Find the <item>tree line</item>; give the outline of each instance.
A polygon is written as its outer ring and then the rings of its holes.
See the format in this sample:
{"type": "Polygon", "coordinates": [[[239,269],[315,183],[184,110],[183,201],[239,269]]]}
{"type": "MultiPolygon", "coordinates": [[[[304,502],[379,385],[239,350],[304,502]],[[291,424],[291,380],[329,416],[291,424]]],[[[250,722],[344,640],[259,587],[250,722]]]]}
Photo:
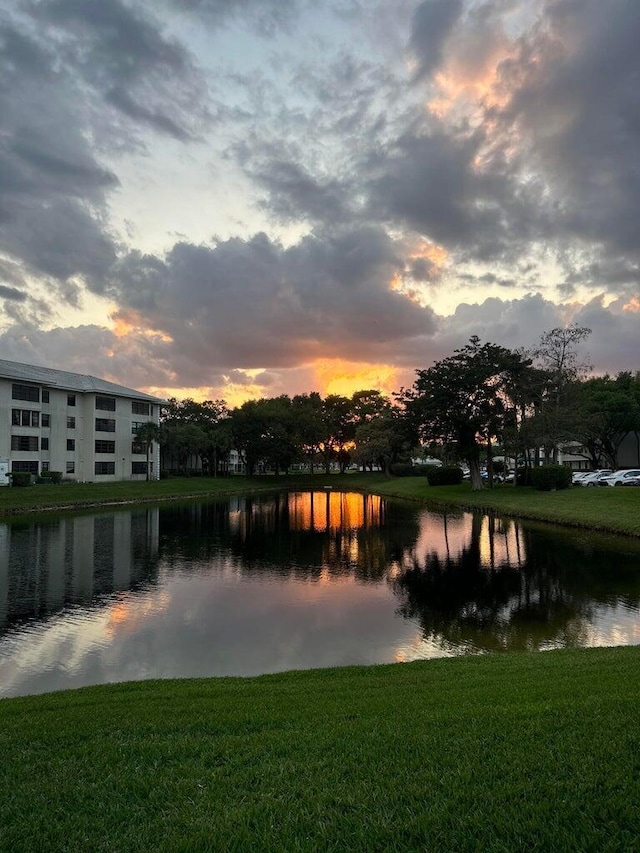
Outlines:
{"type": "Polygon", "coordinates": [[[416,370],[415,384],[388,397],[377,390],[360,390],[349,397],[333,394],[323,397],[316,392],[248,401],[230,410],[224,400],[204,401],[169,399],[158,429],[146,424],[138,438],[148,444],[159,439],[164,457],[173,460],[172,467],[180,473],[186,472],[191,458],[197,457],[202,473],[217,476],[228,472],[230,451],[236,449],[248,475],[264,470],[287,474],[294,464],[303,463],[312,473],[317,466],[328,472],[336,464],[342,472],[351,464],[390,471],[393,465],[404,464],[427,453],[449,463],[464,461],[469,467],[473,488],[483,488],[480,465],[485,462],[491,479],[493,458],[499,448],[501,455],[518,458],[525,467],[557,461],[563,442],[576,441],[593,467],[604,462],[615,469],[619,444],[626,433],[640,430],[640,372],[622,372],[614,376],[589,377],[590,365],[580,358],[580,348],[591,330],[574,325],[545,332],[536,348],[513,350],[472,337],[467,344],[428,368],[416,370]]]}

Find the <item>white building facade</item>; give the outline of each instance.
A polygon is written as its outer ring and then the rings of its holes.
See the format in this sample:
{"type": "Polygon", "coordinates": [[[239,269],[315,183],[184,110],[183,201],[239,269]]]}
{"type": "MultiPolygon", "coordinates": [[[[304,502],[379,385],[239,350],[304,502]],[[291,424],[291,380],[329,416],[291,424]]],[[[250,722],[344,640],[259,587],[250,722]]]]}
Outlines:
{"type": "MultiPolygon", "coordinates": [[[[143,480],[147,478],[147,447],[136,440],[138,426],[150,422],[158,425],[162,399],[91,376],[13,362],[0,359],[0,485],[8,484],[7,473],[27,472],[36,476],[48,471],[60,471],[63,478],[83,482],[104,482],[120,480],[143,480]]],[[[153,443],[148,469],[150,479],[158,479],[160,474],[159,444],[153,443]]]]}

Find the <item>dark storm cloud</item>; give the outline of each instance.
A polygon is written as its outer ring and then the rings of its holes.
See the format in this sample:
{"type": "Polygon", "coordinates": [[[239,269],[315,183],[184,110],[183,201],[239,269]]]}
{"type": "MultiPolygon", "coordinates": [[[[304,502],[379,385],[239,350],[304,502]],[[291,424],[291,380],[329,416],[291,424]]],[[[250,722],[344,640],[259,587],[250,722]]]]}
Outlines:
{"type": "Polygon", "coordinates": [[[588,0],[579,3],[560,0],[547,3],[541,25],[523,38],[516,53],[500,69],[503,92],[508,96],[504,107],[492,109],[489,116],[497,123],[506,147],[516,140],[519,147],[518,170],[513,179],[536,173],[545,185],[550,231],[566,244],[575,239],[591,250],[598,249],[601,263],[608,264],[622,253],[630,260],[640,258],[636,224],[640,211],[640,59],[637,46],[640,29],[640,4],[623,0],[605,4],[588,0]]]}
{"type": "Polygon", "coordinates": [[[414,14],[410,43],[413,52],[418,62],[418,77],[428,76],[441,62],[444,42],[451,33],[463,10],[463,0],[424,0],[417,8],[414,14]]]}
{"type": "Polygon", "coordinates": [[[17,263],[34,273],[61,279],[78,273],[98,282],[115,258],[114,246],[97,213],[104,202],[105,192],[118,184],[117,176],[98,162],[89,145],[78,104],[83,102],[76,82],[62,71],[53,52],[37,43],[34,37],[5,20],[0,25],[0,194],[0,249],[17,263]]]}
{"type": "Polygon", "coordinates": [[[37,5],[37,19],[53,28],[63,43],[66,63],[82,75],[83,80],[104,98],[107,103],[139,124],[148,124],[153,130],[186,140],[196,132],[198,121],[207,117],[203,107],[204,83],[193,64],[189,53],[182,44],[163,35],[158,24],[118,0],[45,0],[37,5]]]}
{"type": "Polygon", "coordinates": [[[414,230],[447,247],[479,260],[493,259],[513,250],[511,240],[523,240],[526,236],[516,230],[516,224],[523,224],[522,201],[514,195],[504,175],[477,171],[471,166],[481,144],[475,135],[470,138],[456,137],[440,130],[408,134],[398,139],[388,151],[380,151],[370,158],[367,168],[370,176],[368,189],[371,205],[380,218],[389,222],[400,221],[414,230]]]}
{"type": "Polygon", "coordinates": [[[220,368],[268,366],[286,367],[328,355],[353,359],[389,356],[397,340],[433,333],[435,326],[433,313],[390,289],[388,284],[402,264],[393,243],[382,229],[372,227],[341,231],[340,235],[309,236],[287,249],[259,234],[249,240],[232,239],[211,248],[178,243],[164,260],[131,254],[117,269],[120,304],[142,317],[147,326],[161,330],[175,341],[176,356],[196,364],[212,364],[220,368]]]}
{"type": "Polygon", "coordinates": [[[299,8],[304,4],[297,0],[161,0],[165,4],[182,13],[195,14],[215,27],[238,21],[263,36],[270,37],[280,30],[289,30],[296,19],[299,8]]]}
{"type": "Polygon", "coordinates": [[[27,294],[15,288],[7,287],[0,284],[0,299],[6,299],[18,302],[24,302],[27,298],[27,294]]]}
{"type": "MultiPolygon", "coordinates": [[[[101,3],[94,0],[49,0],[30,4],[24,1],[0,17],[0,249],[26,270],[60,283],[72,276],[82,276],[92,291],[103,292],[108,270],[116,259],[117,247],[106,217],[108,194],[120,184],[117,174],[100,162],[100,152],[138,145],[141,130],[149,130],[181,140],[190,139],[208,117],[203,81],[183,46],[165,37],[157,24],[116,0],[101,3]]],[[[53,285],[61,301],[73,296],[69,288],[53,285]]]]}

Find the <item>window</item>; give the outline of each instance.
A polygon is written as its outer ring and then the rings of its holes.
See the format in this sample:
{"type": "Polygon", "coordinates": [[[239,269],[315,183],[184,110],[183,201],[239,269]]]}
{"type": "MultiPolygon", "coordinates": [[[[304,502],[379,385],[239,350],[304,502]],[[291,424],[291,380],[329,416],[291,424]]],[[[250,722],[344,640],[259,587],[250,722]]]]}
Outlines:
{"type": "Polygon", "coordinates": [[[40,449],[43,450],[49,450],[49,438],[47,437],[42,437],[40,441],[40,449]]]}
{"type": "Polygon", "coordinates": [[[12,399],[17,400],[23,400],[33,402],[40,402],[40,389],[35,386],[16,384],[12,384],[12,399]]]}
{"type": "Polygon", "coordinates": [[[76,424],[76,420],[75,417],[71,416],[67,416],[66,420],[66,424],[68,429],[75,429],[76,424]]]}
{"type": "Polygon", "coordinates": [[[115,432],[115,419],[111,419],[95,418],[95,432],[115,432]]]}
{"type": "Polygon", "coordinates": [[[101,440],[95,440],[95,453],[115,453],[115,441],[101,440]]]}
{"type": "Polygon", "coordinates": [[[46,428],[50,427],[50,416],[49,414],[43,413],[41,417],[41,427],[46,428]]]}
{"type": "Polygon", "coordinates": [[[116,411],[116,402],[115,398],[106,397],[102,396],[96,396],[95,402],[95,406],[96,410],[112,411],[116,411]]]}
{"type": "Polygon", "coordinates": [[[135,434],[139,428],[145,426],[147,422],[132,421],[132,433],[135,434]]]}
{"type": "Polygon", "coordinates": [[[67,461],[66,464],[66,473],[75,473],[75,462],[73,461],[67,461]]]}
{"type": "Polygon", "coordinates": [[[26,410],[12,409],[12,425],[17,426],[23,426],[30,427],[28,426],[38,427],[40,422],[40,414],[38,411],[30,410],[26,410]]]}
{"type": "Polygon", "coordinates": [[[75,439],[67,439],[66,445],[67,449],[67,451],[75,451],[75,439]]]}
{"type": "Polygon", "coordinates": [[[150,412],[150,407],[149,403],[138,401],[132,401],[132,414],[144,415],[149,416],[150,412]]]}
{"type": "Polygon", "coordinates": [[[76,395],[74,394],[68,394],[67,399],[67,405],[75,407],[76,405],[76,395]]]}
{"type": "Polygon", "coordinates": [[[95,475],[111,475],[115,474],[115,462],[95,462],[95,475]]]}
{"type": "Polygon", "coordinates": [[[42,472],[49,471],[50,469],[50,463],[47,461],[43,461],[42,464],[42,472]]]}
{"type": "Polygon", "coordinates": [[[147,463],[140,461],[132,461],[131,474],[147,474],[147,463]]]}
{"type": "Polygon", "coordinates": [[[37,475],[38,473],[38,461],[12,461],[12,472],[18,473],[19,472],[25,472],[37,475]]]}
{"type": "Polygon", "coordinates": [[[13,435],[11,438],[11,450],[26,451],[37,451],[38,449],[39,441],[38,436],[29,436],[13,435]]]}
{"type": "Polygon", "coordinates": [[[132,454],[146,454],[146,444],[136,441],[132,442],[131,450],[132,454]]]}
{"type": "Polygon", "coordinates": [[[49,391],[48,389],[43,389],[42,392],[42,403],[46,403],[48,404],[50,402],[49,391]]]}

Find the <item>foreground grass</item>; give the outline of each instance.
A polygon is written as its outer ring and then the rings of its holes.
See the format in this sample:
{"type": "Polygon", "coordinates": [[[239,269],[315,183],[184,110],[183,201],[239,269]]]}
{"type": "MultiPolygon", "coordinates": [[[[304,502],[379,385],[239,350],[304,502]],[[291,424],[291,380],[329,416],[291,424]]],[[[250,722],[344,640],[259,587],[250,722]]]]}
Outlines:
{"type": "Polygon", "coordinates": [[[490,490],[472,492],[469,484],[445,487],[429,487],[424,477],[392,478],[379,473],[367,474],[357,473],[325,475],[319,472],[314,475],[294,475],[287,477],[180,478],[148,482],[120,482],[105,484],[68,484],[56,486],[39,485],[28,488],[0,488],[0,517],[56,509],[71,509],[131,502],[151,502],[192,498],[213,498],[232,494],[268,491],[278,488],[323,488],[326,484],[336,488],[363,490],[386,496],[417,500],[443,506],[456,506],[586,528],[640,536],[640,488],[573,488],[556,492],[538,492],[532,489],[502,485],[490,490]]]}
{"type": "Polygon", "coordinates": [[[262,851],[619,851],[636,849],[640,830],[640,649],[632,647],[461,658],[398,665],[291,673],[257,678],[136,683],[0,701],[3,791],[0,849],[10,851],[262,851]]]}

